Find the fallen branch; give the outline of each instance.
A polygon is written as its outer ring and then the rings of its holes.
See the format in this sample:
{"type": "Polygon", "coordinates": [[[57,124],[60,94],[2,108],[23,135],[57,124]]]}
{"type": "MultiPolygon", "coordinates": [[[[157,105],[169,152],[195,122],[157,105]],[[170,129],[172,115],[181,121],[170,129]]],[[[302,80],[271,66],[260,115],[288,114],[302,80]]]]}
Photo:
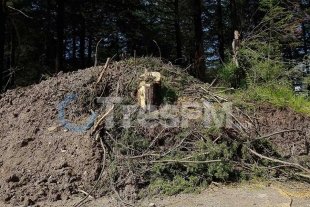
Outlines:
{"type": "Polygon", "coordinates": [[[210,88],[210,86],[211,88],[214,83],[215,83],[216,79],[214,79],[209,86],[208,86],[206,90],[209,90],[210,88]]]}
{"type": "Polygon", "coordinates": [[[108,111],[108,112],[105,113],[95,125],[91,133],[92,136],[98,129],[101,124],[104,120],[111,112],[114,108],[114,104],[108,111]]]}
{"type": "Polygon", "coordinates": [[[217,140],[221,138],[222,134],[218,136],[213,142],[214,143],[216,143],[217,140]]]}
{"type": "Polygon", "coordinates": [[[141,158],[145,157],[152,156],[160,157],[160,154],[143,154],[141,155],[133,156],[129,157],[121,156],[116,156],[118,157],[126,159],[134,159],[141,158]]]}
{"type": "Polygon", "coordinates": [[[146,151],[147,151],[153,146],[160,136],[165,129],[166,128],[162,129],[160,133],[154,138],[152,142],[149,146],[146,151]]]}
{"type": "Polygon", "coordinates": [[[94,199],[94,197],[90,195],[90,194],[83,190],[80,189],[76,190],[84,194],[89,197],[89,198],[94,199]]]}
{"type": "Polygon", "coordinates": [[[182,145],[182,144],[185,140],[192,132],[191,132],[187,134],[187,136],[182,139],[179,144],[174,147],[168,151],[161,155],[161,157],[163,157],[167,155],[171,152],[175,150],[182,145]]]}
{"type": "Polygon", "coordinates": [[[241,110],[237,107],[235,107],[236,109],[237,110],[242,113],[242,114],[248,118],[253,125],[256,132],[260,137],[261,135],[255,124],[255,123],[248,114],[247,114],[241,110]]]}
{"type": "Polygon", "coordinates": [[[217,94],[225,92],[231,90],[236,90],[233,88],[226,88],[226,89],[219,91],[215,92],[215,94],[217,94]]]}
{"type": "Polygon", "coordinates": [[[265,138],[268,138],[274,135],[275,135],[287,132],[297,131],[301,131],[302,130],[294,129],[290,129],[288,130],[284,130],[276,132],[266,135],[261,136],[261,137],[256,138],[253,140],[252,141],[265,138]]]}
{"type": "Polygon", "coordinates": [[[150,163],[159,163],[172,162],[187,163],[193,163],[197,164],[208,163],[218,162],[222,162],[224,160],[214,160],[202,161],[198,161],[182,160],[157,160],[153,161],[150,161],[150,163]]]}
{"type": "Polygon", "coordinates": [[[310,176],[309,175],[305,175],[300,173],[296,173],[295,175],[305,178],[310,179],[310,176]]]}
{"type": "Polygon", "coordinates": [[[96,83],[96,85],[101,81],[106,70],[109,64],[110,60],[110,58],[108,58],[102,71],[96,83]]]}
{"type": "Polygon", "coordinates": [[[235,116],[231,113],[229,113],[230,116],[236,120],[234,121],[237,121],[240,126],[244,131],[244,132],[248,134],[247,130],[235,116]]]}
{"type": "Polygon", "coordinates": [[[293,167],[295,167],[302,170],[308,172],[306,173],[310,173],[310,169],[308,169],[298,164],[294,163],[292,163],[280,160],[273,158],[267,157],[256,152],[248,147],[247,148],[250,152],[258,157],[262,158],[263,159],[269,160],[275,162],[287,165],[293,167]]]}

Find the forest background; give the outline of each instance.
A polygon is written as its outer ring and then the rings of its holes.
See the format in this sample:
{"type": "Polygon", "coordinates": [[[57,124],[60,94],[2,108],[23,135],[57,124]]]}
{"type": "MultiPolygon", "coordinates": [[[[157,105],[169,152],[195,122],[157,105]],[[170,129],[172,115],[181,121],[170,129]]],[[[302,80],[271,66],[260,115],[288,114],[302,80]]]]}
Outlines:
{"type": "Polygon", "coordinates": [[[204,81],[210,82],[215,78],[236,88],[254,83],[267,81],[278,77],[291,66],[289,64],[300,61],[309,53],[310,30],[309,19],[309,0],[207,0],[116,0],[112,1],[76,0],[2,0],[0,12],[0,85],[3,90],[36,83],[61,71],[66,72],[87,68],[94,65],[96,54],[99,64],[103,64],[107,57],[114,56],[114,60],[135,56],[155,56],[184,68],[192,75],[204,81]],[[239,61],[239,67],[232,66],[232,44],[235,29],[240,32],[240,41],[238,57],[239,61]]]}

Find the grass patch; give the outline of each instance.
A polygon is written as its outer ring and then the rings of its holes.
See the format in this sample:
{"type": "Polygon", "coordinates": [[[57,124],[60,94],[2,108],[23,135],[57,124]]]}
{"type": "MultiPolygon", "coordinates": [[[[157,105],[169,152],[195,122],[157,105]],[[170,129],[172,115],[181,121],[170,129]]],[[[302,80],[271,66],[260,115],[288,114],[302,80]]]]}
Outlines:
{"type": "Polygon", "coordinates": [[[236,102],[253,102],[257,103],[262,104],[266,103],[266,101],[278,107],[283,108],[290,108],[299,113],[310,115],[310,102],[308,98],[300,96],[296,96],[295,92],[294,92],[289,83],[276,83],[272,82],[267,84],[254,86],[248,89],[244,90],[237,91],[234,97],[237,98],[236,102]]]}

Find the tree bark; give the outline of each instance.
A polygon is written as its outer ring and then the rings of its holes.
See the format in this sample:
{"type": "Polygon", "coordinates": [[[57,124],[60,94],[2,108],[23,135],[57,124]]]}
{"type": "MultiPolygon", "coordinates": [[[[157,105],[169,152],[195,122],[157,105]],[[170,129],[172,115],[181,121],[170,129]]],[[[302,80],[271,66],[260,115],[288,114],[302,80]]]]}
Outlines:
{"type": "Polygon", "coordinates": [[[63,48],[64,30],[64,0],[57,0],[57,19],[56,17],[57,30],[56,57],[56,68],[55,72],[58,73],[58,72],[63,70],[63,48]]]}
{"type": "Polygon", "coordinates": [[[4,53],[5,37],[5,33],[6,15],[6,0],[2,0],[2,3],[0,9],[0,91],[2,90],[2,86],[4,86],[3,78],[4,66],[4,53]]]}
{"type": "Polygon", "coordinates": [[[51,55],[51,10],[50,12],[51,5],[50,0],[46,0],[47,13],[46,16],[47,26],[45,36],[45,64],[48,68],[49,67],[51,62],[50,63],[51,55]]]}
{"type": "Polygon", "coordinates": [[[88,61],[87,62],[89,68],[91,66],[92,58],[92,41],[93,39],[91,34],[89,34],[88,39],[88,61]]]}
{"type": "Polygon", "coordinates": [[[157,110],[158,106],[162,103],[161,88],[161,74],[158,72],[148,72],[146,71],[144,75],[144,80],[140,82],[137,94],[138,102],[139,106],[144,109],[150,111],[152,111],[157,110]]]}
{"type": "Polygon", "coordinates": [[[79,51],[80,57],[80,68],[83,69],[85,68],[85,43],[86,29],[85,20],[83,17],[81,23],[80,40],[80,47],[79,51]]]}
{"type": "Polygon", "coordinates": [[[8,87],[13,87],[15,82],[14,83],[15,78],[15,74],[16,60],[16,29],[14,25],[12,25],[10,39],[10,64],[8,68],[10,68],[9,72],[10,74],[9,78],[8,87]]]}
{"type": "Polygon", "coordinates": [[[72,30],[72,62],[75,63],[76,55],[76,49],[77,51],[76,42],[76,30],[75,25],[73,25],[72,30]]]}
{"type": "Polygon", "coordinates": [[[230,7],[231,12],[231,16],[232,32],[234,32],[236,30],[238,30],[237,15],[236,8],[236,4],[235,0],[230,0],[230,5],[231,9],[230,7]]]}
{"type": "Polygon", "coordinates": [[[217,0],[217,17],[218,33],[218,45],[220,60],[222,64],[224,61],[225,56],[224,51],[224,43],[223,30],[222,13],[222,9],[221,0],[217,0]]]}
{"type": "Polygon", "coordinates": [[[175,0],[174,3],[175,14],[174,25],[175,29],[176,45],[177,60],[176,63],[178,66],[182,61],[182,50],[181,33],[180,25],[179,14],[179,0],[175,0]]]}
{"type": "Polygon", "coordinates": [[[194,0],[194,16],[195,36],[196,49],[195,56],[195,68],[194,75],[198,78],[202,80],[205,80],[206,77],[205,72],[205,59],[204,55],[203,38],[202,17],[201,19],[202,13],[202,1],[200,0],[194,0]]]}
{"type": "Polygon", "coordinates": [[[306,32],[307,32],[305,27],[305,23],[303,22],[301,23],[302,29],[303,42],[304,46],[303,44],[304,54],[307,55],[307,37],[306,32]]]}

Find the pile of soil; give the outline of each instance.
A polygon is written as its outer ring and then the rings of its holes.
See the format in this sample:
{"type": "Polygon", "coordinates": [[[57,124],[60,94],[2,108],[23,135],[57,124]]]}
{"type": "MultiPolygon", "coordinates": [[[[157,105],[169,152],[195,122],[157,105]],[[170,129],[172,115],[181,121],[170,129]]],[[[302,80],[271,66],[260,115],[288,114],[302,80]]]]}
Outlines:
{"type": "Polygon", "coordinates": [[[257,108],[257,123],[258,129],[262,135],[266,135],[275,134],[267,138],[280,150],[278,150],[282,157],[287,159],[291,159],[292,162],[296,162],[299,157],[305,156],[305,157],[309,156],[309,152],[310,134],[309,130],[310,124],[310,117],[307,115],[297,113],[289,108],[278,108],[271,106],[261,106],[257,108]],[[276,133],[282,131],[282,133],[276,133]]]}
{"type": "MultiPolygon", "coordinates": [[[[65,119],[73,126],[85,125],[89,120],[91,109],[100,115],[105,114],[105,109],[96,103],[96,97],[121,96],[131,103],[136,103],[136,92],[139,82],[139,77],[145,70],[154,71],[160,71],[162,66],[172,69],[171,73],[176,73],[171,65],[166,65],[154,58],[150,58],[149,62],[147,58],[136,62],[132,59],[125,62],[112,62],[105,71],[101,84],[95,84],[104,69],[103,65],[67,73],[60,72],[57,76],[28,87],[10,90],[0,96],[0,152],[0,198],[2,202],[18,205],[29,205],[47,199],[51,201],[66,200],[83,190],[89,192],[98,178],[102,169],[103,151],[98,140],[96,141],[90,130],[79,132],[70,131],[62,126],[59,115],[59,109],[60,103],[73,94],[77,94],[78,99],[67,104],[65,108],[65,119]]],[[[102,194],[94,192],[91,196],[99,196],[102,194]]],[[[199,82],[193,78],[188,78],[188,82],[192,81],[199,82]]],[[[185,86],[179,82],[174,84],[185,86]]],[[[184,72],[181,76],[187,76],[184,72]]]]}
{"type": "MultiPolygon", "coordinates": [[[[102,84],[97,86],[96,82],[103,67],[95,67],[64,74],[60,72],[57,76],[28,87],[8,91],[0,96],[0,186],[0,201],[17,205],[30,205],[42,201],[49,201],[66,200],[83,190],[89,192],[100,175],[102,167],[103,152],[99,142],[91,135],[91,131],[76,132],[70,131],[63,127],[59,119],[59,104],[72,93],[78,93],[78,100],[67,105],[65,115],[66,119],[73,125],[83,125],[88,122],[91,110],[95,110],[96,114],[104,114],[105,110],[95,105],[96,96],[121,96],[127,98],[128,103],[134,103],[136,99],[135,91],[138,85],[137,79],[144,70],[155,71],[161,71],[160,65],[154,65],[159,60],[155,60],[152,65],[146,65],[137,68],[134,62],[120,63],[113,63],[106,72],[102,84]]],[[[251,126],[264,135],[287,129],[299,129],[300,131],[285,132],[270,137],[270,141],[275,144],[286,157],[309,155],[309,141],[308,130],[310,119],[307,115],[300,115],[289,109],[279,109],[269,106],[267,107],[257,108],[252,118],[251,126]],[[292,145],[295,150],[292,154],[292,145]]],[[[172,78],[169,82],[169,87],[179,87],[180,94],[169,94],[168,98],[173,99],[177,96],[194,96],[200,91],[193,86],[202,83],[171,66],[165,66],[166,70],[162,74],[172,78]]],[[[149,130],[143,128],[146,137],[158,138],[162,130],[149,128],[149,130]]],[[[175,146],[162,144],[161,149],[173,148],[175,146]]],[[[165,132],[160,136],[173,136],[173,132],[165,132]]],[[[102,195],[102,191],[95,192],[91,195],[96,196],[102,195]]],[[[248,118],[244,117],[244,121],[249,122],[248,118]]],[[[129,183],[125,179],[124,183],[129,183]]]]}
{"type": "MultiPolygon", "coordinates": [[[[77,133],[69,131],[62,127],[58,115],[58,104],[67,96],[81,88],[85,88],[87,84],[94,81],[93,73],[97,72],[98,68],[90,68],[85,70],[59,75],[48,80],[44,81],[39,84],[8,91],[1,95],[0,104],[0,195],[1,201],[12,203],[14,205],[29,205],[41,200],[47,199],[52,201],[69,199],[72,194],[76,194],[78,189],[89,189],[91,184],[98,176],[100,172],[102,155],[100,148],[96,147],[96,143],[89,135],[89,131],[77,133]]],[[[87,122],[89,118],[89,114],[80,112],[70,124],[77,125],[81,125],[87,122]]],[[[67,106],[72,111],[76,110],[74,103],[67,106]]]]}

